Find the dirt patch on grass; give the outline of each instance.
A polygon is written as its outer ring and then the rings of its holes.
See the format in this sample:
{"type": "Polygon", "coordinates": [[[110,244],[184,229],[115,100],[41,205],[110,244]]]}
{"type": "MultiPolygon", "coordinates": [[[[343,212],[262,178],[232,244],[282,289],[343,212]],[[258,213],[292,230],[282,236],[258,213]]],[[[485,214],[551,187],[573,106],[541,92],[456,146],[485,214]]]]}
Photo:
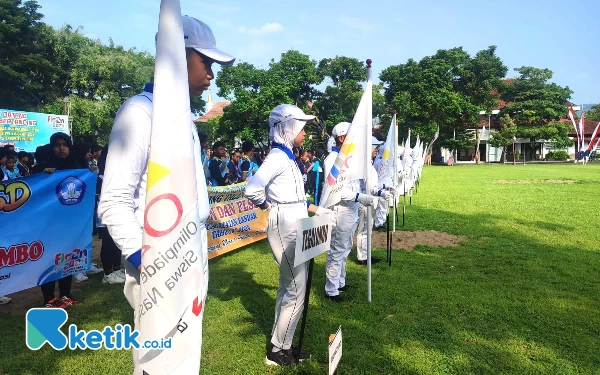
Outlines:
{"type": "Polygon", "coordinates": [[[534,179],[532,180],[496,180],[492,181],[492,183],[501,184],[573,184],[577,181],[571,180],[561,180],[557,179],[539,180],[534,179]]]}
{"type": "MultiPolygon", "coordinates": [[[[8,295],[12,299],[10,303],[4,305],[0,305],[0,313],[8,313],[12,315],[24,315],[30,308],[37,307],[42,307],[43,298],[39,285],[38,286],[8,295]]],[[[88,274],[89,280],[82,282],[76,282],[74,279],[72,286],[72,293],[76,299],[78,297],[78,292],[83,283],[96,283],[101,282],[101,276],[88,274]]],[[[100,251],[101,241],[97,240],[93,240],[93,262],[101,266],[100,257],[100,251]]],[[[58,297],[58,286],[56,284],[55,292],[58,297]]]]}
{"type": "MultiPolygon", "coordinates": [[[[429,230],[431,231],[419,231],[415,232],[403,231],[397,231],[391,234],[392,236],[392,249],[402,249],[412,251],[416,245],[422,245],[432,247],[454,247],[467,240],[467,236],[458,236],[443,232],[429,230]]],[[[387,245],[386,232],[374,232],[372,238],[372,244],[373,248],[386,248],[387,245]]]]}

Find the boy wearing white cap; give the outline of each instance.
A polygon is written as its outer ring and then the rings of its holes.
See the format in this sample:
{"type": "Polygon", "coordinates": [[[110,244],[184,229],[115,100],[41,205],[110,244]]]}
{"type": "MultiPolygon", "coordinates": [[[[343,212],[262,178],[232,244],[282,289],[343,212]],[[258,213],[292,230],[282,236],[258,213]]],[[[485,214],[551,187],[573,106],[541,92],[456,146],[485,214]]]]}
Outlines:
{"type": "MultiPolygon", "coordinates": [[[[347,290],[346,279],[346,261],[351,249],[355,231],[358,223],[358,211],[359,205],[372,206],[376,205],[376,198],[370,195],[361,193],[359,180],[344,182],[340,201],[331,208],[335,214],[335,224],[333,228],[330,248],[327,254],[326,267],[326,278],[325,291],[327,298],[335,302],[342,302],[339,292],[347,290]]],[[[324,176],[328,176],[337,158],[351,124],[346,122],[342,122],[333,127],[332,134],[336,141],[336,145],[324,161],[324,176]]]]}
{"type": "Polygon", "coordinates": [[[264,210],[269,210],[267,234],[269,243],[279,270],[279,287],[276,300],[274,321],[271,340],[272,347],[267,349],[266,364],[273,365],[291,365],[297,362],[292,353],[292,343],[295,330],[303,309],[307,278],[307,272],[305,264],[294,267],[297,226],[297,220],[308,217],[307,212],[319,215],[331,213],[331,210],[313,205],[306,201],[302,175],[295,161],[292,148],[302,146],[305,135],[304,127],[307,121],[313,120],[315,116],[307,115],[295,105],[284,104],[276,107],[269,116],[269,138],[272,143],[272,149],[246,187],[245,196],[254,204],[264,210]]]}
{"type": "MultiPolygon", "coordinates": [[[[134,324],[138,327],[140,314],[140,279],[141,257],[147,177],[147,170],[151,133],[153,89],[153,84],[146,84],[142,93],[127,100],[121,107],[117,113],[109,140],[110,147],[107,158],[101,195],[97,213],[127,260],[124,293],[128,301],[134,310],[134,324]]],[[[210,82],[214,77],[211,67],[213,62],[223,65],[231,65],[235,61],[233,57],[216,48],[215,38],[209,26],[194,18],[183,16],[182,20],[186,52],[188,81],[190,96],[199,96],[210,86],[210,82]]],[[[196,185],[201,223],[205,222],[210,212],[205,179],[201,159],[201,148],[196,128],[190,117],[190,128],[194,141],[196,185]]],[[[202,248],[197,249],[199,258],[203,260],[205,280],[204,286],[208,286],[208,262],[205,225],[200,232],[203,244],[202,248]]],[[[185,363],[177,370],[195,372],[199,372],[200,363],[185,363]]],[[[133,349],[134,374],[142,374],[138,351],[133,349]]],[[[205,290],[201,295],[207,295],[205,290]]]]}

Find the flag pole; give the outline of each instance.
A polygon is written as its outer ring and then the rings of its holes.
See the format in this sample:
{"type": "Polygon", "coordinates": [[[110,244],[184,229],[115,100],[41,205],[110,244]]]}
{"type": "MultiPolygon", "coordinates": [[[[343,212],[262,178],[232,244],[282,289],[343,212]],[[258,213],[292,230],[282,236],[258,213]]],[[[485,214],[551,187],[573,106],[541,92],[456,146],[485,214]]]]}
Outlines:
{"type": "MultiPolygon", "coordinates": [[[[393,171],[392,178],[393,178],[392,182],[394,189],[398,189],[398,172],[397,167],[398,153],[397,155],[398,143],[397,121],[396,117],[398,111],[394,110],[393,123],[394,138],[393,157],[393,171]]],[[[397,190],[394,194],[394,198],[393,213],[394,211],[393,220],[392,230],[395,234],[396,229],[397,211],[397,206],[396,202],[397,198],[397,190]]]]}
{"type": "MultiPolygon", "coordinates": [[[[373,219],[371,213],[372,207],[368,206],[367,208],[367,264],[368,298],[368,302],[372,302],[372,261],[371,256],[372,248],[371,250],[372,242],[372,221],[373,219]]],[[[370,151],[372,147],[371,142],[372,144],[372,98],[368,112],[369,115],[366,120],[369,121],[368,126],[366,127],[368,134],[365,135],[365,140],[366,146],[365,151],[365,179],[367,190],[369,189],[370,183],[370,171],[371,155],[370,151]]],[[[372,60],[367,58],[366,62],[367,68],[367,88],[369,83],[371,80],[371,68],[372,60]]]]}

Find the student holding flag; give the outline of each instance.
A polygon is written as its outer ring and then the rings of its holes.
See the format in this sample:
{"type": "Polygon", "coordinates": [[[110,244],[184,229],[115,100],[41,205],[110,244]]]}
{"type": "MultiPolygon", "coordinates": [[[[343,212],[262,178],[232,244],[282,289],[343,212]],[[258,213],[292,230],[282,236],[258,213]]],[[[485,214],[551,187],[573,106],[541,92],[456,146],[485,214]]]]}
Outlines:
{"type": "MultiPolygon", "coordinates": [[[[208,278],[208,267],[205,223],[209,213],[207,189],[201,161],[200,141],[189,111],[189,96],[199,96],[208,89],[214,76],[211,66],[215,62],[221,65],[231,65],[235,61],[233,57],[217,49],[214,36],[209,26],[199,20],[186,16],[182,17],[178,0],[162,0],[157,43],[157,67],[155,71],[155,79],[160,90],[154,94],[153,84],[147,84],[142,92],[126,101],[118,111],[111,134],[98,213],[114,241],[126,259],[126,277],[124,293],[134,311],[135,328],[140,329],[141,337],[156,334],[152,339],[160,339],[165,331],[173,337],[173,350],[133,350],[134,374],[142,374],[146,371],[152,375],[169,373],[184,374],[198,374],[200,366],[200,350],[202,331],[202,303],[206,294],[208,278]],[[204,275],[195,278],[188,289],[177,289],[178,293],[198,296],[191,310],[196,317],[187,321],[186,339],[181,338],[183,334],[176,329],[179,318],[148,321],[148,317],[160,311],[167,316],[166,311],[185,308],[191,304],[191,300],[166,301],[150,310],[145,310],[142,296],[147,283],[141,275],[143,241],[146,245],[149,225],[145,222],[146,210],[146,196],[153,194],[151,186],[162,186],[159,177],[170,180],[164,171],[172,176],[181,175],[176,162],[164,167],[150,162],[153,157],[173,154],[172,146],[184,149],[185,144],[186,162],[192,163],[195,180],[184,187],[193,191],[197,201],[187,205],[184,219],[194,216],[190,221],[197,230],[194,251],[204,275]],[[161,116],[168,119],[169,113],[162,110],[172,97],[182,98],[175,104],[184,115],[172,119],[182,137],[181,145],[155,143],[154,132],[160,130],[151,118],[161,116]],[[185,47],[185,56],[176,49],[185,47]],[[191,286],[200,285],[202,290],[198,291],[191,286]],[[189,121],[189,133],[184,128],[189,121]],[[161,102],[161,112],[156,112],[161,102]],[[199,309],[196,304],[200,297],[199,309]]],[[[180,191],[172,191],[171,196],[180,195],[182,203],[187,204],[189,197],[180,191]]],[[[145,257],[153,256],[154,249],[147,245],[144,249],[145,257]]],[[[184,311],[183,317],[189,319],[189,308],[184,311]]],[[[171,299],[181,295],[170,291],[171,299]]],[[[183,176],[190,174],[189,169],[183,169],[183,176]]],[[[169,211],[163,211],[163,217],[171,215],[169,211]]]]}
{"type": "MultiPolygon", "coordinates": [[[[375,207],[377,198],[370,195],[361,193],[359,180],[347,180],[343,185],[340,201],[331,207],[335,214],[335,225],[332,231],[331,246],[327,254],[326,267],[326,280],[325,291],[327,298],[334,302],[342,302],[340,291],[345,291],[348,287],[345,280],[346,272],[346,261],[351,249],[355,230],[358,224],[358,215],[359,205],[375,207]]],[[[324,175],[329,176],[339,154],[351,124],[347,122],[338,123],[333,129],[332,133],[335,139],[336,145],[324,161],[324,175]]]]}
{"type": "Polygon", "coordinates": [[[271,347],[267,349],[265,363],[269,365],[287,366],[295,364],[296,360],[300,360],[310,356],[307,352],[300,358],[294,358],[292,343],[296,327],[303,310],[307,279],[307,269],[305,264],[294,267],[297,227],[297,221],[308,216],[307,212],[319,215],[332,213],[329,209],[316,206],[306,201],[304,186],[302,175],[296,163],[292,149],[303,145],[305,134],[304,127],[307,122],[313,120],[315,116],[304,114],[302,110],[294,105],[284,104],[276,107],[269,115],[269,138],[272,143],[272,148],[262,164],[245,189],[245,195],[251,202],[265,211],[269,210],[267,237],[279,270],[279,285],[275,307],[275,320],[272,330],[271,347]]]}

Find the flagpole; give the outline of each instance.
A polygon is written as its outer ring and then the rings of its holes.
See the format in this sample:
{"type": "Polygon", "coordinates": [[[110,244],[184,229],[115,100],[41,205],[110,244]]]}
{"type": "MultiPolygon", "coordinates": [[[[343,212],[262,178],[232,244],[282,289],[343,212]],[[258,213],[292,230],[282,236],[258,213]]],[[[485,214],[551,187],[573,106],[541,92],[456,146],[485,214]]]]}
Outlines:
{"type": "MultiPolygon", "coordinates": [[[[397,151],[398,145],[398,141],[397,122],[396,117],[397,111],[394,110],[393,123],[394,138],[393,157],[393,171],[392,178],[393,178],[392,182],[394,189],[398,188],[397,178],[398,180],[397,162],[398,156],[397,151]]],[[[396,229],[397,206],[396,202],[398,195],[397,197],[397,190],[394,194],[394,199],[393,212],[394,210],[392,232],[395,233],[396,229]]]]}
{"type": "MultiPolygon", "coordinates": [[[[371,250],[372,242],[372,221],[373,219],[371,213],[372,207],[368,206],[367,208],[367,260],[368,302],[372,302],[372,261],[371,256],[372,248],[371,250]]],[[[370,171],[371,155],[370,151],[372,147],[372,130],[372,99],[368,113],[370,114],[366,120],[371,122],[366,128],[368,133],[365,136],[366,149],[365,147],[365,179],[367,190],[368,192],[370,185],[370,171]]],[[[371,66],[372,60],[367,58],[366,62],[367,66],[367,88],[369,83],[371,80],[371,66]]]]}

